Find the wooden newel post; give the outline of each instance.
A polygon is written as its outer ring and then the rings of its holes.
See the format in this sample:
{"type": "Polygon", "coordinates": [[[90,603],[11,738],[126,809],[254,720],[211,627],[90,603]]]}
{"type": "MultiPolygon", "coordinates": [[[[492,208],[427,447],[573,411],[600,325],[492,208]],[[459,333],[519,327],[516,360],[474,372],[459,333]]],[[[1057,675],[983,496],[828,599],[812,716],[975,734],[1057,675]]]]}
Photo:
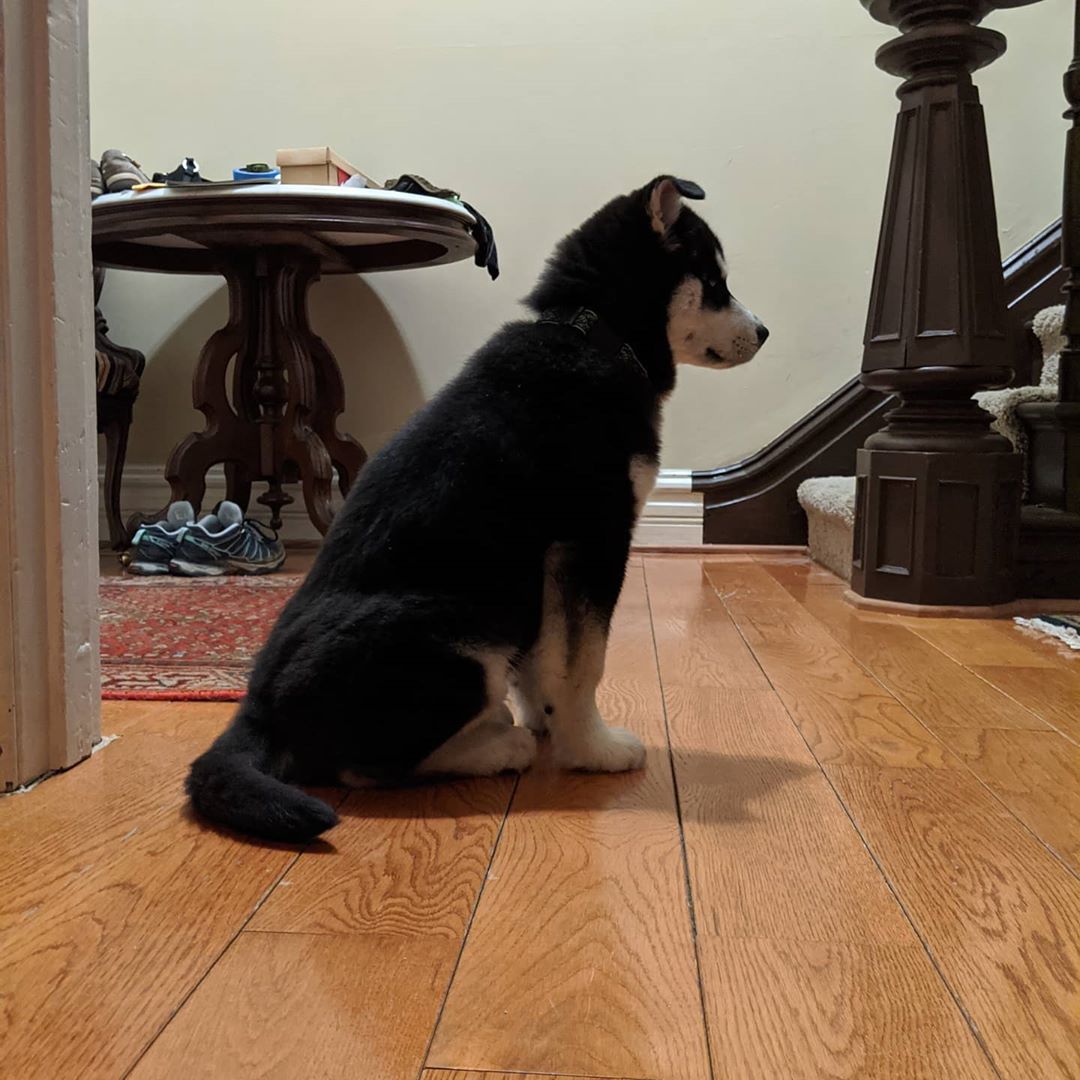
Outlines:
{"type": "Polygon", "coordinates": [[[1022,465],[1007,439],[990,431],[990,416],[971,398],[974,391],[1006,385],[1012,376],[1013,339],[1009,330],[983,110],[970,74],[1001,56],[1007,46],[1003,35],[977,24],[994,7],[1019,5],[988,0],[860,0],[874,18],[898,27],[902,35],[878,49],[877,66],[905,80],[897,92],[900,100],[868,316],[861,380],[869,387],[898,395],[901,403],[859,452],[852,589],[861,596],[897,602],[936,605],[989,605],[1014,598],[1022,465]]]}

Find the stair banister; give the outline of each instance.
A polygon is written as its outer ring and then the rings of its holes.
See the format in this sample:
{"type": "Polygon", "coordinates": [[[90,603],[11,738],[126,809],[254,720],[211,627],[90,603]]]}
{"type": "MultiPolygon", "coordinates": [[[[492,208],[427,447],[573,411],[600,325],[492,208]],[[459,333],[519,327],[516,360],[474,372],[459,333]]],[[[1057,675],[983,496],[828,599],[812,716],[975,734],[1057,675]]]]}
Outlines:
{"type": "Polygon", "coordinates": [[[1013,341],[1006,306],[985,123],[973,72],[1002,56],[1007,45],[1002,34],[978,24],[994,8],[1024,4],[1000,0],[860,0],[873,17],[901,31],[877,51],[877,66],[903,79],[867,321],[861,379],[865,386],[897,395],[900,403],[858,454],[852,589],[857,596],[901,604],[987,607],[1015,597],[1022,462],[1006,439],[990,430],[990,416],[971,399],[976,390],[1007,385],[1012,378],[1013,341]]]}

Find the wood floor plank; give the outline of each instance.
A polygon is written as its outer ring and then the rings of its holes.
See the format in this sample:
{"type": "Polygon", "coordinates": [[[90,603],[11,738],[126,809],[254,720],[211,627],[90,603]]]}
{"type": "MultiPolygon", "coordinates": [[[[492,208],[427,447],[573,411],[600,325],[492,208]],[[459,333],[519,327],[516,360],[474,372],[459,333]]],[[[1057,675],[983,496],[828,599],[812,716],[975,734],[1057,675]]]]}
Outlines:
{"type": "Polygon", "coordinates": [[[848,588],[848,582],[824,567],[809,560],[805,556],[782,561],[754,559],[760,562],[772,573],[791,573],[799,576],[807,586],[815,588],[822,587],[833,587],[842,591],[848,588]]]}
{"type": "Polygon", "coordinates": [[[129,1067],[219,955],[295,855],[293,851],[250,845],[205,829],[176,812],[168,825],[131,838],[122,857],[94,867],[5,935],[0,950],[0,1039],[4,1074],[20,1078],[69,1076],[115,1078],[129,1067]]]}
{"type": "Polygon", "coordinates": [[[974,666],[973,670],[998,689],[1035,713],[1075,743],[1080,743],[1080,671],[999,665],[995,666],[974,666]]]}
{"type": "Polygon", "coordinates": [[[170,828],[185,801],[181,782],[188,766],[225,724],[234,706],[202,703],[180,706],[176,703],[143,702],[137,703],[105,703],[102,727],[108,732],[123,731],[120,737],[71,770],[47,779],[30,791],[0,799],[0,864],[4,869],[0,900],[0,939],[33,918],[46,903],[57,903],[69,888],[81,885],[88,871],[98,870],[126,856],[132,840],[163,824],[170,828]]]}
{"type": "Polygon", "coordinates": [[[240,936],[133,1071],[132,1080],[210,1080],[258,1078],[348,1080],[361,1076],[381,1080],[415,1080],[430,1036],[432,1020],[442,998],[456,952],[442,940],[379,933],[344,935],[245,932],[240,936]]]}
{"type": "Polygon", "coordinates": [[[575,1077],[565,1074],[543,1073],[499,1072],[466,1070],[426,1069],[422,1076],[422,1080],[651,1080],[651,1078],[613,1077],[583,1078],[579,1076],[575,1077]]]}
{"type": "MultiPolygon", "coordinates": [[[[910,657],[901,670],[882,642],[891,635],[892,649],[899,647],[894,628],[899,622],[961,664],[989,657],[1011,669],[1028,671],[1030,679],[1059,675],[1048,657],[1027,668],[1011,667],[1031,656],[1030,643],[1012,637],[1010,625],[976,620],[895,620],[850,616],[840,634],[869,665],[889,674],[893,685],[916,708],[920,685],[927,693],[920,706],[946,742],[1006,801],[1010,801],[1017,818],[968,771],[882,768],[833,763],[825,767],[950,984],[965,1006],[1003,1077],[1060,1077],[1080,1075],[1080,882],[1017,821],[1018,817],[1057,836],[1064,847],[1074,833],[1071,788],[1080,770],[1059,757],[1073,748],[1053,731],[1029,731],[1019,727],[979,728],[979,714],[956,700],[948,670],[921,649],[914,653],[934,666],[943,699],[954,703],[951,711],[933,707],[930,695],[935,683],[921,680],[910,657]],[[950,729],[943,723],[952,717],[969,725],[950,729]],[[1063,813],[1053,809],[1057,800],[1064,802],[1063,813]]],[[[835,592],[806,586],[800,600],[835,628],[838,619],[835,592]]],[[[1001,722],[1000,702],[995,700],[993,715],[1001,722]]]]}
{"type": "Polygon", "coordinates": [[[1080,1070],[1080,883],[968,773],[838,766],[828,771],[943,973],[964,1005],[1002,1077],[1042,1080],[1076,1078],[1080,1070]]]}
{"type": "Polygon", "coordinates": [[[1014,814],[1080,874],[1080,748],[1055,731],[1042,732],[990,730],[982,731],[967,730],[946,733],[944,737],[949,745],[1014,814]]]}
{"type": "MultiPolygon", "coordinates": [[[[837,589],[814,587],[806,589],[799,603],[812,615],[918,719],[936,735],[941,728],[995,728],[1050,731],[1050,726],[1033,712],[1001,692],[904,625],[894,620],[867,617],[845,602],[837,589]]],[[[778,577],[773,567],[769,572],[778,577]]]]}
{"type": "Polygon", "coordinates": [[[921,945],[895,946],[745,939],[707,938],[699,941],[717,1077],[810,1080],[845,1077],[872,1080],[991,1080],[995,1075],[943,983],[936,976],[921,945]]]}
{"type": "Polygon", "coordinates": [[[638,729],[652,750],[645,774],[619,777],[560,776],[544,762],[522,784],[488,878],[485,871],[512,784],[506,779],[353,796],[326,847],[304,854],[246,843],[201,828],[186,815],[180,784],[188,762],[225,723],[234,705],[107,703],[103,729],[122,737],[77,768],[0,804],[0,1073],[24,1080],[121,1076],[143,1053],[135,1077],[362,1076],[435,1080],[539,1080],[543,1077],[668,1080],[709,1076],[696,959],[700,959],[716,1077],[989,1078],[985,1056],[951,996],[957,995],[1002,1079],[1080,1077],[1080,759],[1080,661],[1001,622],[899,619],[838,608],[841,587],[788,552],[757,559],[733,551],[718,558],[652,556],[633,560],[602,697],[608,720],[638,729]],[[696,907],[697,953],[692,935],[647,601],[652,600],[696,907]],[[423,1060],[479,889],[485,890],[428,1062],[423,1060]],[[820,756],[843,802],[838,803],[788,713],[820,756]]]}
{"type": "MultiPolygon", "coordinates": [[[[660,665],[686,838],[713,1062],[718,1077],[860,1077],[893,1078],[992,1077],[986,1058],[834,792],[775,693],[668,685],[666,663],[660,665]]],[[[695,599],[686,591],[669,593],[666,602],[673,610],[695,599]]]]}
{"type": "Polygon", "coordinates": [[[105,703],[103,728],[122,735],[79,766],[49,779],[30,792],[0,801],[0,861],[5,871],[0,896],[0,1040],[4,1047],[4,1066],[14,1076],[117,1076],[133,1062],[225,947],[296,854],[292,849],[247,844],[205,829],[189,818],[181,785],[189,763],[225,725],[235,706],[203,703],[105,703]]]}
{"type": "Polygon", "coordinates": [[[1075,653],[1046,636],[1023,630],[1009,619],[990,620],[961,618],[951,619],[908,618],[904,620],[911,629],[965,666],[998,665],[1080,671],[1080,653],[1075,653]]]}
{"type": "Polygon", "coordinates": [[[354,791],[339,810],[341,824],[330,834],[336,852],[304,854],[249,924],[251,930],[316,933],[374,933],[447,939],[459,946],[486,872],[495,840],[509,801],[514,782],[507,776],[403,789],[354,791]]]}
{"type": "Polygon", "coordinates": [[[739,629],[820,762],[834,764],[846,763],[909,768],[959,768],[961,764],[831,636],[827,629],[803,607],[760,565],[734,567],[706,561],[706,572],[739,629]]]}
{"type": "Polygon", "coordinates": [[[305,853],[283,878],[213,976],[199,988],[153,1048],[138,1076],[182,1076],[182,1065],[198,1047],[208,1077],[316,1076],[353,1077],[362,1061],[364,1074],[392,1080],[414,1080],[421,1066],[514,784],[509,776],[403,789],[355,791],[340,809],[341,823],[330,835],[334,850],[305,853]],[[312,1053],[318,1067],[305,1068],[312,1031],[331,1032],[312,1053]],[[243,1004],[239,1011],[224,1007],[235,999],[243,1004]]]}
{"type": "Polygon", "coordinates": [[[709,1075],[683,867],[643,577],[631,572],[614,627],[600,706],[609,722],[634,729],[650,747],[646,770],[616,777],[560,774],[541,762],[521,780],[428,1059],[428,1067],[695,1080],[709,1075]]]}
{"type": "MultiPolygon", "coordinates": [[[[894,620],[868,619],[842,600],[836,589],[794,587],[801,604],[827,627],[830,633],[983,781],[1001,801],[1074,869],[1080,868],[1080,750],[1034,713],[894,620]]],[[[782,582],[799,578],[790,567],[769,569],[782,582]]],[[[1048,669],[1003,668],[1007,671],[1035,671],[1048,675],[1048,669]]]]}
{"type": "Polygon", "coordinates": [[[774,693],[669,687],[664,684],[699,933],[732,938],[909,945],[916,939],[839,801],[774,693]]]}
{"type": "Polygon", "coordinates": [[[655,644],[665,683],[753,690],[769,690],[769,684],[756,660],[727,614],[720,599],[709,585],[699,560],[647,558],[645,564],[655,644]]]}

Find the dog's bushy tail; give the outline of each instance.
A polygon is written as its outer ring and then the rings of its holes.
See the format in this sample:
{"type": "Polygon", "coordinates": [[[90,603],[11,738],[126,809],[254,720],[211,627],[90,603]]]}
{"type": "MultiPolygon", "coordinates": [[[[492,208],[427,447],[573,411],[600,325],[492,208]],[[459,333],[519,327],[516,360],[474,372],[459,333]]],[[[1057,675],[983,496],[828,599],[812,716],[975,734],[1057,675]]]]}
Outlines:
{"type": "Polygon", "coordinates": [[[186,789],[196,813],[208,820],[260,838],[295,843],[309,841],[338,823],[337,814],[328,804],[278,779],[267,772],[270,750],[265,737],[242,704],[241,710],[228,729],[193,763],[186,782],[186,789]]]}

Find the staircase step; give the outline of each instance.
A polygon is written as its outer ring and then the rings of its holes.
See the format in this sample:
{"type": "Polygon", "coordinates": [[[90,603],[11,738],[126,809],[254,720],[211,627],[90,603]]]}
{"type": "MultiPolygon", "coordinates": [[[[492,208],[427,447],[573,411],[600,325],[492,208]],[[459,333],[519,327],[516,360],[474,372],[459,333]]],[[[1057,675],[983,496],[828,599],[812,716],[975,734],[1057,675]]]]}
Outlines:
{"type": "Polygon", "coordinates": [[[1033,320],[1032,327],[1042,346],[1044,359],[1059,354],[1065,344],[1063,327],[1064,321],[1065,306],[1061,304],[1046,308],[1039,312],[1033,320]]]}
{"type": "Polygon", "coordinates": [[[1040,386],[1023,386],[977,393],[975,396],[980,405],[994,417],[992,429],[1008,438],[1016,452],[1027,454],[1027,432],[1016,411],[1018,406],[1031,402],[1051,401],[1056,399],[1056,389],[1040,386]]]}
{"type": "Polygon", "coordinates": [[[804,480],[797,489],[797,498],[808,517],[808,545],[811,558],[845,580],[851,579],[856,482],[854,477],[831,476],[804,480]]]}

